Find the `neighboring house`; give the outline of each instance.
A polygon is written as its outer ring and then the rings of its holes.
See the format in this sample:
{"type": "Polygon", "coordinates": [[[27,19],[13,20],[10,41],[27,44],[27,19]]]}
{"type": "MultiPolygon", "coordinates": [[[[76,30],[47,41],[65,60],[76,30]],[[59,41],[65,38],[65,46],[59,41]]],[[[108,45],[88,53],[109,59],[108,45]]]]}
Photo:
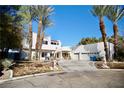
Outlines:
{"type": "MultiPolygon", "coordinates": [[[[50,36],[45,36],[43,42],[42,49],[42,53],[40,57],[41,60],[49,60],[47,59],[54,57],[55,55],[57,59],[70,59],[70,55],[71,49],[70,48],[66,46],[67,47],[62,47],[61,42],[60,40],[52,40],[50,36]]],[[[25,54],[28,54],[29,50],[29,44],[26,42],[28,42],[25,38],[23,41],[23,49],[21,58],[24,59],[28,59],[28,55],[25,54]]],[[[38,34],[33,32],[33,36],[32,41],[33,39],[32,44],[32,60],[35,59],[35,47],[37,35],[38,34]]]]}
{"type": "MultiPolygon", "coordinates": [[[[72,47],[72,51],[71,56],[72,60],[94,60],[91,58],[95,57],[95,58],[99,56],[104,57],[105,57],[104,46],[103,42],[99,42],[99,43],[92,44],[82,45],[77,46],[73,48],[72,47]]],[[[113,58],[114,50],[113,46],[115,46],[111,43],[107,42],[109,51],[110,59],[112,59],[113,58]]]]}

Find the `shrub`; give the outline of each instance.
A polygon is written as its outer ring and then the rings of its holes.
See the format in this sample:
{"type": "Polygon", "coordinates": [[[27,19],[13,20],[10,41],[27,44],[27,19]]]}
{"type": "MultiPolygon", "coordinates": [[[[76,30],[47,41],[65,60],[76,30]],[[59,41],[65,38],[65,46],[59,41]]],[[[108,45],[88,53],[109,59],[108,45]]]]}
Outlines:
{"type": "Polygon", "coordinates": [[[13,60],[11,59],[4,59],[0,61],[1,65],[1,67],[2,65],[4,69],[9,69],[12,65],[13,60]]]}
{"type": "Polygon", "coordinates": [[[1,63],[0,61],[0,77],[4,74],[1,72],[5,69],[4,68],[2,64],[1,63]]]}
{"type": "Polygon", "coordinates": [[[96,61],[102,61],[103,59],[103,57],[101,56],[96,56],[96,61]]]}
{"type": "Polygon", "coordinates": [[[3,71],[3,67],[4,68],[1,62],[0,63],[0,72],[3,71]]]}
{"type": "Polygon", "coordinates": [[[117,56],[118,57],[116,57],[118,61],[124,61],[124,49],[123,45],[121,45],[118,47],[117,56]]]}

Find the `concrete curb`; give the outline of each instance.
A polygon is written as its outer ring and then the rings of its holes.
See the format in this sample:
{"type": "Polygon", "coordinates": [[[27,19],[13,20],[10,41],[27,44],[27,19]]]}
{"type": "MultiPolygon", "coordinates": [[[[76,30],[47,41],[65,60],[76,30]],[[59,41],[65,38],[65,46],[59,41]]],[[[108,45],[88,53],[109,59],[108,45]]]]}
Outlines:
{"type": "Polygon", "coordinates": [[[124,69],[97,69],[102,71],[104,70],[105,72],[106,70],[111,71],[124,71],[124,69]]]}
{"type": "Polygon", "coordinates": [[[9,78],[11,79],[0,80],[0,84],[4,83],[4,82],[16,80],[25,78],[38,76],[46,75],[55,74],[64,73],[66,71],[58,71],[56,72],[52,72],[42,73],[36,74],[28,75],[17,77],[9,78]]]}

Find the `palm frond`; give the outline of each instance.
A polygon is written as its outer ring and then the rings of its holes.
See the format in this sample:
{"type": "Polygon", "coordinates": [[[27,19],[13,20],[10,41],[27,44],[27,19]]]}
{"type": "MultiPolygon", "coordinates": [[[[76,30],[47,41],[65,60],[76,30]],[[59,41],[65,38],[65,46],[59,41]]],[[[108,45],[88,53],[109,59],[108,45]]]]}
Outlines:
{"type": "Polygon", "coordinates": [[[35,12],[33,11],[32,6],[22,6],[19,11],[18,14],[18,15],[22,16],[23,20],[22,23],[25,24],[29,23],[30,21],[34,20],[35,16],[35,12]]]}
{"type": "Polygon", "coordinates": [[[35,13],[35,20],[39,20],[39,17],[42,16],[42,18],[52,15],[52,14],[54,10],[55,9],[51,6],[45,5],[40,5],[38,6],[33,6],[33,10],[35,13]]]}
{"type": "Polygon", "coordinates": [[[109,12],[107,14],[108,19],[115,23],[119,20],[124,16],[124,9],[119,6],[112,6],[111,8],[110,6],[109,12]]]}
{"type": "Polygon", "coordinates": [[[43,20],[43,29],[44,29],[53,25],[53,23],[50,19],[49,17],[45,17],[43,20]]]}
{"type": "Polygon", "coordinates": [[[45,5],[41,5],[39,6],[32,6],[33,8],[34,13],[35,11],[35,16],[34,20],[37,22],[39,22],[39,18],[42,17],[43,30],[44,28],[45,30],[45,28],[50,26],[53,25],[53,24],[49,17],[53,14],[54,8],[51,6],[45,5]]]}
{"type": "Polygon", "coordinates": [[[91,11],[91,13],[95,16],[101,17],[106,16],[107,13],[109,9],[109,6],[105,5],[97,5],[93,6],[93,7],[91,11]]]}

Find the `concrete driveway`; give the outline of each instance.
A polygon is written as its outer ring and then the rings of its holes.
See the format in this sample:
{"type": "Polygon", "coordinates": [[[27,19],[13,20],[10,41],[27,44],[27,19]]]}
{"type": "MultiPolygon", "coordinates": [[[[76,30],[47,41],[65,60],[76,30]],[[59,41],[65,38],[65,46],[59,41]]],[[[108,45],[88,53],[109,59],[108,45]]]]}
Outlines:
{"type": "Polygon", "coordinates": [[[21,79],[10,81],[5,82],[1,84],[0,85],[1,88],[9,87],[10,88],[22,88],[20,87],[27,88],[27,87],[34,88],[36,87],[41,88],[86,88],[84,87],[93,88],[111,88],[109,87],[117,88],[119,87],[124,88],[124,70],[98,70],[91,64],[86,64],[78,62],[76,66],[76,63],[73,62],[71,63],[68,61],[70,63],[60,62],[59,63],[65,71],[66,72],[55,74],[48,74],[40,76],[35,76],[21,79]]]}
{"type": "Polygon", "coordinates": [[[64,60],[66,61],[59,61],[59,65],[61,66],[63,70],[67,72],[71,72],[84,71],[93,71],[98,70],[94,65],[95,62],[91,61],[73,61],[67,60],[69,61],[64,60]]]}

